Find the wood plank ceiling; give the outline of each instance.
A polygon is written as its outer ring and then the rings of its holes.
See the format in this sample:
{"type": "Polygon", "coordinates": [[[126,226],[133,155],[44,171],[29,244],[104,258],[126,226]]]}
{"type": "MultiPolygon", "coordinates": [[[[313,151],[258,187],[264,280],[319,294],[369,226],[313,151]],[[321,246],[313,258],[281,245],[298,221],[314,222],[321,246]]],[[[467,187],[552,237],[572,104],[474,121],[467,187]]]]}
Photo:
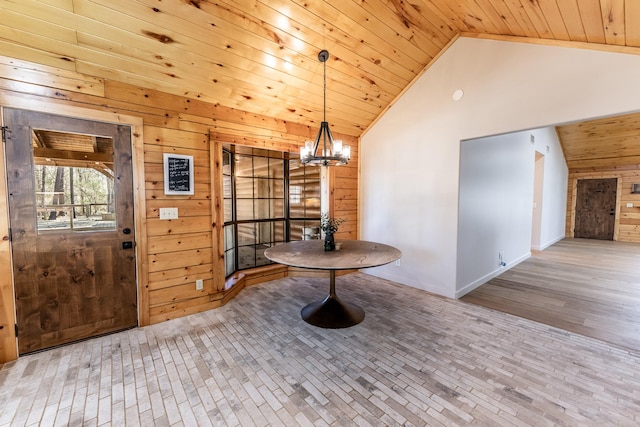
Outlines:
{"type": "Polygon", "coordinates": [[[253,113],[314,127],[322,120],[323,93],[323,68],[316,56],[321,49],[328,49],[331,55],[327,65],[327,119],[335,132],[358,136],[366,129],[449,43],[461,34],[483,37],[512,36],[555,41],[571,41],[619,47],[635,53],[640,44],[640,0],[353,0],[8,0],[0,0],[0,54],[20,59],[195,98],[253,113]]]}

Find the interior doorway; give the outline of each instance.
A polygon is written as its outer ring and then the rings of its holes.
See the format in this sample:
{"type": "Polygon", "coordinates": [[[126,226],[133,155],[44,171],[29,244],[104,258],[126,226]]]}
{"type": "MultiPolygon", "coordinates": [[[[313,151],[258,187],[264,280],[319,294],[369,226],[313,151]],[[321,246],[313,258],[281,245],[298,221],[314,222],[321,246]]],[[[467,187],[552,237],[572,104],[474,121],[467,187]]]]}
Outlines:
{"type": "Polygon", "coordinates": [[[133,195],[131,127],[15,109],[4,109],[3,114],[7,132],[6,152],[14,282],[19,354],[26,353],[138,325],[133,195]]]}
{"type": "Polygon", "coordinates": [[[615,220],[617,189],[617,178],[607,178],[605,179],[581,179],[577,181],[574,238],[581,238],[605,240],[613,240],[615,228],[615,220]]]}
{"type": "Polygon", "coordinates": [[[532,210],[532,230],[531,247],[535,250],[541,250],[542,214],[543,191],[544,175],[544,166],[545,158],[543,154],[535,150],[534,184],[532,210]]]}

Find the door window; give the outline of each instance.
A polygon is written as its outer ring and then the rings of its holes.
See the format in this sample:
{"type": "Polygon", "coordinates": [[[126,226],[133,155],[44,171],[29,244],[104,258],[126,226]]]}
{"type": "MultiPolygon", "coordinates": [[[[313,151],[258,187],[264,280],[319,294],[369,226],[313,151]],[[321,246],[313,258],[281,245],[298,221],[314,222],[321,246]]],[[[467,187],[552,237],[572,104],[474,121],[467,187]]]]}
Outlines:
{"type": "Polygon", "coordinates": [[[113,144],[112,138],[33,129],[32,138],[34,165],[34,177],[37,217],[37,230],[38,234],[59,230],[72,231],[95,231],[116,230],[116,216],[114,200],[113,144]]]}

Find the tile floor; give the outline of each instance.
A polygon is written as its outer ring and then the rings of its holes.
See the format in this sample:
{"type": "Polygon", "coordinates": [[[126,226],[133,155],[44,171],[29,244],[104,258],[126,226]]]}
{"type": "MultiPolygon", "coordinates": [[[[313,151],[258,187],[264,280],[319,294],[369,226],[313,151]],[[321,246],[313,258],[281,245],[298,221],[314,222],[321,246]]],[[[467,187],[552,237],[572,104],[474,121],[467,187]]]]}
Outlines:
{"type": "Polygon", "coordinates": [[[440,297],[358,273],[337,278],[338,295],[365,308],[367,318],[358,326],[340,330],[325,330],[305,324],[298,314],[305,303],[321,299],[329,289],[325,279],[286,278],[247,288],[223,308],[148,327],[135,329],[23,357],[0,367],[0,426],[71,425],[217,426],[484,425],[563,425],[640,425],[640,355],[602,342],[478,306],[440,297]]]}

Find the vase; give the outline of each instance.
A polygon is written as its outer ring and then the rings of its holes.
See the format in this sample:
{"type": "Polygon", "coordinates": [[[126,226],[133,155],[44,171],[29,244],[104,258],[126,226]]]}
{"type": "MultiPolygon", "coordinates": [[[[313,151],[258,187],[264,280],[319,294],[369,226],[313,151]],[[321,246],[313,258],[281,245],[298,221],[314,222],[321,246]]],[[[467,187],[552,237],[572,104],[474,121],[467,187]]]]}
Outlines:
{"type": "Polygon", "coordinates": [[[333,233],[326,233],[325,235],[324,250],[327,251],[331,251],[335,250],[335,244],[334,237],[333,233]]]}

